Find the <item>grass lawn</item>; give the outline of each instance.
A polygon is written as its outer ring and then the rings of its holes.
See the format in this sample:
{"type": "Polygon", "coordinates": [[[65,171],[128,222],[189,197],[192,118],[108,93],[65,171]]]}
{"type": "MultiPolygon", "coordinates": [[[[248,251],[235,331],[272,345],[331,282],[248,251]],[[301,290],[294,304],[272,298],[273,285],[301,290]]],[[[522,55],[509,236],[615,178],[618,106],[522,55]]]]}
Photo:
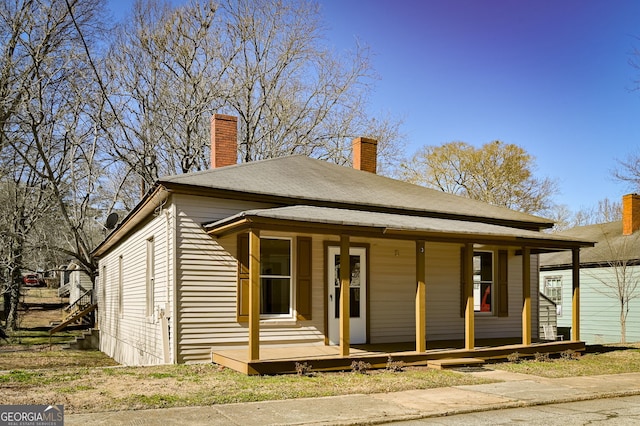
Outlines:
{"type": "MultiPolygon", "coordinates": [[[[66,411],[73,413],[204,405],[363,393],[375,393],[484,383],[488,382],[472,374],[413,367],[397,372],[383,370],[369,371],[364,374],[350,372],[318,373],[311,376],[286,375],[266,376],[248,376],[210,364],[157,366],[151,367],[107,367],[115,363],[98,351],[40,351],[0,352],[0,365],[9,371],[0,372],[0,389],[4,404],[64,404],[66,411]]],[[[588,353],[576,359],[554,359],[546,361],[524,360],[516,362],[489,364],[489,368],[506,370],[548,377],[607,374],[626,372],[640,372],[640,350],[638,345],[589,347],[588,353]]]]}
{"type": "Polygon", "coordinates": [[[551,378],[625,373],[630,372],[640,372],[640,343],[633,344],[601,345],[592,345],[587,347],[586,353],[576,359],[565,359],[559,358],[546,361],[538,361],[531,359],[522,360],[518,362],[511,362],[495,364],[491,366],[493,368],[515,372],[551,378]]]}
{"type": "MultiPolygon", "coordinates": [[[[3,404],[64,404],[66,412],[72,413],[203,405],[367,393],[376,393],[485,383],[489,382],[473,374],[430,369],[423,367],[409,367],[397,372],[383,370],[369,371],[364,374],[349,372],[319,373],[309,376],[287,375],[265,376],[248,376],[210,364],[157,366],[151,367],[120,367],[110,358],[98,351],[83,351],[63,350],[57,343],[71,339],[74,333],[61,333],[50,350],[47,330],[21,330],[12,336],[9,343],[0,341],[0,392],[3,404]]],[[[589,346],[586,354],[576,359],[525,360],[487,365],[492,368],[548,377],[561,377],[629,372],[640,372],[640,344],[612,346],[589,346]]],[[[24,323],[37,323],[33,312],[24,317],[24,323]]]]}
{"type": "Polygon", "coordinates": [[[61,355],[52,355],[56,352],[22,353],[16,358],[8,353],[0,353],[0,361],[5,367],[15,360],[16,366],[41,365],[39,369],[16,368],[0,373],[0,389],[4,404],[64,404],[66,412],[89,412],[203,405],[365,393],[376,393],[483,383],[489,382],[467,374],[423,368],[406,368],[402,373],[382,370],[370,371],[364,374],[351,372],[319,373],[309,376],[287,375],[263,376],[248,376],[210,364],[158,366],[152,367],[106,367],[68,366],[73,363],[94,365],[109,364],[109,358],[97,352],[60,351],[61,355]]]}

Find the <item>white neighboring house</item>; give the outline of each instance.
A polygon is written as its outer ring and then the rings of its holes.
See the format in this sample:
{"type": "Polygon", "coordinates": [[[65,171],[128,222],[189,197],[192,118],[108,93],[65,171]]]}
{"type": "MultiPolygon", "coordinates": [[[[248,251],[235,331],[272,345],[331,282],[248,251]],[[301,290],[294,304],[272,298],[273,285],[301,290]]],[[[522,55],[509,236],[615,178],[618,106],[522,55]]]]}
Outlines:
{"type": "Polygon", "coordinates": [[[88,274],[83,270],[75,262],[71,262],[66,269],[69,273],[69,279],[68,283],[69,287],[69,305],[71,305],[77,301],[90,290],[93,290],[94,285],[88,274]]]}
{"type": "MultiPolygon", "coordinates": [[[[626,323],[626,342],[640,342],[640,194],[628,194],[623,197],[623,221],[576,227],[558,234],[566,237],[587,239],[596,242],[596,246],[582,249],[580,256],[580,336],[587,344],[617,343],[621,341],[621,326],[620,322],[621,306],[618,296],[626,293],[630,300],[626,323]]],[[[558,308],[557,324],[560,329],[572,328],[572,264],[571,253],[563,252],[540,254],[540,292],[555,302],[558,308]]]]}
{"type": "Polygon", "coordinates": [[[527,347],[538,338],[538,252],[553,250],[580,250],[591,242],[541,232],[554,224],[542,218],[376,175],[376,141],[358,137],[354,142],[354,167],[345,167],[302,156],[295,156],[237,164],[237,119],[216,114],[212,120],[212,170],[161,178],[93,253],[99,259],[97,287],[101,350],[122,364],[135,365],[212,361],[212,353],[236,349],[249,352],[259,361],[258,348],[321,347],[341,345],[415,342],[415,347],[426,347],[426,342],[455,342],[472,351],[476,340],[518,340],[527,347]],[[351,301],[344,308],[339,302],[342,294],[351,301]],[[350,273],[340,274],[340,265],[348,266],[350,273]]]}

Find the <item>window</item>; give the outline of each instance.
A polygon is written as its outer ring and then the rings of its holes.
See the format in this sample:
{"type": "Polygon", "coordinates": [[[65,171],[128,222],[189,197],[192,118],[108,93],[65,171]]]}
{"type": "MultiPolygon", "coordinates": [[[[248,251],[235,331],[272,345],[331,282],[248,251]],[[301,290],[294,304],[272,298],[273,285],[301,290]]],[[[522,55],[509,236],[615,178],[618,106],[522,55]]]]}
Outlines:
{"type": "Polygon", "coordinates": [[[120,316],[124,315],[123,314],[123,256],[121,255],[118,259],[118,292],[117,296],[118,310],[120,316]]]}
{"type": "MultiPolygon", "coordinates": [[[[260,280],[261,286],[260,308],[261,316],[265,318],[292,316],[294,310],[292,301],[295,300],[295,307],[296,319],[303,321],[311,320],[312,306],[312,241],[310,237],[298,236],[295,240],[295,258],[292,257],[293,245],[291,239],[277,238],[261,238],[260,280]],[[295,265],[295,282],[292,270],[295,265]]],[[[248,234],[239,234],[237,241],[238,276],[237,289],[237,320],[241,322],[248,321],[249,315],[249,243],[248,234]]]]}
{"type": "Polygon", "coordinates": [[[280,239],[262,238],[260,242],[260,274],[261,290],[260,311],[261,315],[269,316],[274,315],[291,315],[291,241],[287,239],[280,239]]]}
{"type": "Polygon", "coordinates": [[[106,294],[107,276],[107,272],[106,265],[103,265],[102,267],[100,277],[101,277],[100,284],[101,282],[100,297],[99,303],[102,305],[103,310],[106,309],[106,294]]]}
{"type": "Polygon", "coordinates": [[[562,315],[562,277],[558,276],[554,276],[552,277],[545,277],[545,281],[544,290],[545,295],[556,304],[557,313],[558,317],[562,315]]]}
{"type": "Polygon", "coordinates": [[[154,311],[154,294],[155,272],[155,246],[153,237],[147,240],[146,247],[146,316],[152,316],[154,311]]]}
{"type": "Polygon", "coordinates": [[[492,312],[492,293],[494,280],[493,263],[493,252],[474,252],[473,263],[474,273],[473,271],[474,283],[474,310],[477,312],[492,312]]]}

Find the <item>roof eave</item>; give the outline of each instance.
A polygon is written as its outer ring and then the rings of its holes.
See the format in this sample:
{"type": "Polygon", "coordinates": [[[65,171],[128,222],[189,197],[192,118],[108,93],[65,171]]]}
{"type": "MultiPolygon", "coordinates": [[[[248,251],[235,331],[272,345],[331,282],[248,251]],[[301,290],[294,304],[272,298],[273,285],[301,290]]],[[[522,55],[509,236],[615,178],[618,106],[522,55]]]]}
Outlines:
{"type": "Polygon", "coordinates": [[[534,248],[540,252],[563,250],[594,246],[592,242],[576,240],[551,240],[547,239],[475,233],[397,229],[389,227],[375,226],[365,226],[319,222],[302,221],[291,219],[268,218],[246,212],[242,212],[227,219],[210,224],[203,225],[206,232],[215,238],[219,238],[238,233],[245,232],[251,229],[258,230],[297,232],[307,232],[323,234],[337,235],[345,233],[356,236],[409,240],[425,240],[435,242],[473,243],[490,245],[491,244],[534,248]]]}
{"type": "Polygon", "coordinates": [[[385,213],[391,213],[422,217],[428,217],[487,223],[522,229],[538,231],[551,228],[554,224],[543,220],[538,222],[530,221],[522,221],[481,216],[454,214],[432,210],[424,210],[393,208],[374,204],[348,203],[310,198],[290,197],[279,195],[231,190],[170,182],[158,181],[170,191],[193,195],[208,196],[230,199],[243,200],[251,199],[252,201],[284,205],[298,205],[303,204],[311,206],[338,208],[385,213]]]}
{"type": "Polygon", "coordinates": [[[110,250],[113,246],[117,245],[119,241],[133,230],[149,216],[162,202],[168,198],[170,192],[162,185],[156,183],[154,186],[136,206],[98,246],[92,251],[92,255],[97,258],[101,257],[110,250]]]}

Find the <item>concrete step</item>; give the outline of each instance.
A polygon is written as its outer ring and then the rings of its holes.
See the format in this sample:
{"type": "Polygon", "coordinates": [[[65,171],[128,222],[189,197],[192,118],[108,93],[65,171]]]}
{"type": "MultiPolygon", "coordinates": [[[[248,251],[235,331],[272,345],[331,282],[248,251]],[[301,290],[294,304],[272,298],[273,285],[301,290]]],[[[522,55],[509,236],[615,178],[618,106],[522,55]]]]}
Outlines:
{"type": "Polygon", "coordinates": [[[77,337],[73,343],[71,341],[69,349],[82,350],[95,349],[99,349],[99,330],[94,329],[90,329],[83,332],[82,336],[77,337]]]}
{"type": "Polygon", "coordinates": [[[441,370],[443,369],[463,367],[474,366],[479,366],[484,364],[487,362],[483,359],[477,358],[444,358],[446,359],[430,360],[427,363],[428,367],[441,370]]]}

